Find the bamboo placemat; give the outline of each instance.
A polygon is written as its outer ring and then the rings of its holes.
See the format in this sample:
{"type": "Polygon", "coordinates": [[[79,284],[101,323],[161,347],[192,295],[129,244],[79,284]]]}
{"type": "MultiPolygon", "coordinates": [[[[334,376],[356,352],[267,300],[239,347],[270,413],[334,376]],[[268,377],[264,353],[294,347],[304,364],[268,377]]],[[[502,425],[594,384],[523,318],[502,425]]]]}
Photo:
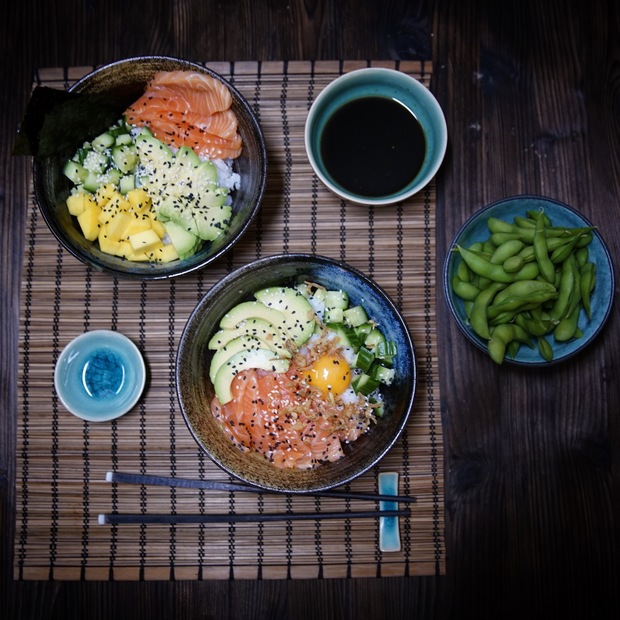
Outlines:
{"type": "MultiPolygon", "coordinates": [[[[442,445],[435,315],[435,183],[414,198],[394,207],[368,208],[345,204],[327,191],[313,174],[304,152],[303,131],[307,111],[316,94],[340,73],[370,64],[400,69],[429,84],[432,66],[417,62],[262,62],[234,62],[207,65],[233,82],[258,114],[268,147],[269,177],[262,208],[254,224],[233,251],[203,272],[170,281],[139,283],[112,278],[89,269],[63,250],[46,227],[30,192],[23,268],[19,349],[19,403],[17,428],[15,578],[78,580],[320,578],[443,574],[445,568],[442,445]],[[388,291],[405,316],[416,345],[419,379],[415,408],[403,436],[375,469],[347,486],[352,491],[376,491],[379,471],[400,472],[400,493],[417,496],[410,518],[400,520],[402,551],[382,554],[378,545],[378,523],[375,519],[214,525],[98,525],[99,512],[226,512],[337,511],[375,507],[343,500],[214,492],[111,484],[104,481],[108,470],[225,480],[230,478],[198,451],[179,412],[174,383],[176,345],[189,314],[208,288],[230,271],[258,257],[301,250],[341,259],[367,273],[388,291]],[[97,329],[115,329],[131,338],[143,352],[150,374],[144,397],[134,410],[115,422],[94,424],[81,421],[64,410],[53,389],[54,362],[65,345],[82,332],[97,329]]],[[[38,70],[35,82],[64,89],[92,68],[81,68],[38,70]]]]}

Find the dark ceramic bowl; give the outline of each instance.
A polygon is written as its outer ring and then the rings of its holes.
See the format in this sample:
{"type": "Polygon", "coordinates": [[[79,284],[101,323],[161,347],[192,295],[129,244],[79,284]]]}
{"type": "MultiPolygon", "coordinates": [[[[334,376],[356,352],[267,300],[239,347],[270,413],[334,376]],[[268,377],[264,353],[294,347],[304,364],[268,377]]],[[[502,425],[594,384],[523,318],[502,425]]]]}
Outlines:
{"type": "MultiPolygon", "coordinates": [[[[216,73],[197,64],[173,58],[156,56],[131,58],[105,65],[87,75],[71,87],[70,91],[78,94],[106,95],[112,106],[117,108],[119,119],[126,107],[140,96],[151,77],[158,71],[191,70],[207,74],[225,83],[232,94],[232,109],[236,114],[243,143],[242,155],[234,161],[234,170],[240,174],[240,188],[233,193],[233,216],[229,231],[213,243],[205,243],[200,251],[188,258],[167,263],[146,263],[132,262],[101,252],[97,243],[85,240],[75,219],[69,214],[66,203],[72,183],[62,174],[63,164],[73,153],[34,160],[33,168],[35,197],[46,223],[62,245],[74,256],[86,264],[112,275],[143,279],[159,279],[175,277],[203,268],[226,252],[244,233],[256,214],[262,199],[266,180],[267,157],[263,135],[255,115],[246,101],[233,86],[216,73]]],[[[93,139],[94,135],[84,135],[82,141],[93,139]]]]}
{"type": "MultiPolygon", "coordinates": [[[[460,329],[467,339],[483,351],[488,352],[487,343],[474,332],[470,325],[463,300],[454,293],[451,284],[454,275],[462,259],[455,249],[457,245],[468,247],[475,242],[487,240],[490,234],[487,223],[489,217],[495,217],[511,222],[515,216],[525,216],[527,211],[543,209],[550,219],[553,225],[571,227],[588,227],[592,225],[585,217],[569,206],[553,199],[537,196],[524,195],[504,199],[487,206],[472,215],[462,226],[451,245],[444,265],[443,282],[444,293],[450,310],[460,329]]],[[[614,294],[614,271],[609,252],[599,232],[595,228],[592,242],[589,246],[589,260],[596,264],[596,285],[591,296],[592,318],[588,319],[583,308],[579,318],[579,326],[584,336],[565,342],[556,342],[552,335],[545,336],[553,350],[553,360],[549,363],[541,357],[537,348],[521,346],[515,358],[506,356],[505,363],[527,366],[546,366],[568,359],[581,351],[592,342],[602,329],[611,312],[614,294]]]]}
{"type": "Polygon", "coordinates": [[[296,493],[329,489],[343,484],[362,474],[378,462],[391,448],[405,427],[413,405],[417,375],[414,348],[406,323],[389,297],[368,277],[350,266],[325,257],[302,254],[287,254],[260,259],[231,273],[211,289],[199,303],[190,317],[180,340],[176,366],[176,386],[181,409],[189,430],[198,444],[216,464],[243,481],[267,489],[296,493]],[[261,288],[276,285],[292,285],[304,281],[311,281],[332,289],[342,289],[348,293],[352,305],[363,304],[369,316],[377,320],[387,339],[396,341],[399,353],[395,359],[396,377],[392,385],[382,387],[385,403],[385,415],[367,433],[345,448],[345,456],[337,462],[322,464],[311,470],[280,469],[270,464],[261,456],[241,451],[232,444],[209,411],[215,393],[208,372],[212,353],[206,345],[217,329],[221,318],[229,309],[261,288]]]}

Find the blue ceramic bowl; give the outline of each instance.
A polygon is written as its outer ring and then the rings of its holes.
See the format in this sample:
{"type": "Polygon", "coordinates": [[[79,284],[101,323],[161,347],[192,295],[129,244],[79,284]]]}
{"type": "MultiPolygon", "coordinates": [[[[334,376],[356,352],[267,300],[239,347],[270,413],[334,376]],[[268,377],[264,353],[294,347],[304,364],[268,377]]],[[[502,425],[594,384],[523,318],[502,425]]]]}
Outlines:
{"type": "MultiPolygon", "coordinates": [[[[241,156],[234,161],[233,169],[240,174],[240,187],[233,194],[231,225],[226,233],[212,243],[205,243],[199,251],[189,258],[166,263],[134,262],[102,252],[96,242],[86,240],[75,218],[70,215],[66,202],[72,185],[62,172],[65,161],[71,156],[72,152],[63,155],[35,159],[33,163],[34,192],[40,210],[50,230],[67,251],[84,263],[111,275],[142,280],[166,279],[183,275],[203,268],[229,251],[249,227],[260,207],[266,182],[267,164],[266,148],[261,128],[251,107],[238,91],[222,77],[201,65],[178,59],[160,56],[145,56],[121,60],[98,68],[84,77],[69,89],[73,93],[106,97],[120,118],[126,107],[141,95],[149,80],[159,71],[189,70],[206,74],[225,83],[232,94],[232,109],[238,118],[238,129],[244,144],[241,156]]],[[[80,144],[94,136],[86,134],[80,144]]]]}
{"type": "MultiPolygon", "coordinates": [[[[490,234],[487,224],[489,216],[511,221],[517,216],[525,216],[527,211],[544,209],[545,214],[549,217],[553,225],[571,227],[588,227],[592,225],[585,217],[572,208],[558,201],[546,197],[523,195],[501,200],[486,207],[477,212],[462,225],[450,248],[444,265],[443,280],[444,293],[451,312],[461,330],[468,339],[483,351],[487,352],[487,343],[474,332],[469,324],[463,300],[454,293],[451,285],[452,279],[462,259],[455,249],[457,245],[468,247],[475,242],[488,240],[490,234]]],[[[506,355],[505,362],[528,366],[544,366],[565,360],[578,353],[591,343],[600,332],[611,312],[614,293],[614,271],[609,252],[599,232],[595,228],[592,242],[589,246],[589,260],[596,264],[596,284],[591,297],[592,318],[588,319],[585,311],[581,311],[578,324],[584,336],[565,342],[556,342],[552,335],[545,336],[553,350],[553,360],[547,363],[536,350],[522,345],[514,359],[506,355]]]]}
{"type": "Polygon", "coordinates": [[[110,421],[123,415],[132,409],[138,401],[144,389],[146,378],[146,371],[143,358],[138,349],[128,338],[117,332],[105,330],[96,330],[79,335],[65,347],[59,357],[55,369],[54,382],[57,393],[64,407],[75,416],[91,422],[99,422],[110,421]]]}
{"type": "Polygon", "coordinates": [[[303,254],[289,254],[264,258],[242,267],[219,282],[204,296],[191,315],[180,339],[176,368],[176,384],[181,410],[190,431],[199,446],[224,470],[244,481],[267,489],[291,492],[317,491],[342,485],[360,475],[377,463],[393,446],[406,424],[413,405],[417,378],[414,348],[406,323],[392,301],[378,285],[361,272],[343,263],[325,257],[303,254]],[[209,366],[212,354],[207,345],[218,328],[221,318],[234,306],[245,299],[251,299],[253,292],[267,286],[292,285],[309,280],[330,289],[342,289],[348,293],[351,305],[363,304],[370,318],[376,319],[387,339],[396,341],[398,351],[395,361],[396,378],[391,385],[382,387],[385,404],[385,414],[367,433],[345,448],[345,456],[337,462],[323,464],[310,470],[278,469],[260,456],[242,452],[232,444],[210,412],[215,389],[209,379],[209,366]]]}
{"type": "Polygon", "coordinates": [[[327,187],[338,196],[350,202],[367,205],[386,205],[402,201],[415,194],[427,185],[436,174],[444,158],[447,146],[447,127],[442,109],[428,88],[414,78],[402,72],[392,69],[371,67],[352,71],[337,78],[320,92],[310,109],[305,126],[305,145],[309,160],[316,174],[327,187]],[[321,154],[321,141],[326,125],[335,113],[346,104],[367,97],[380,97],[394,100],[405,106],[415,117],[422,127],[425,138],[425,151],[421,168],[402,189],[383,196],[364,196],[348,190],[339,183],[328,170],[321,154]]]}

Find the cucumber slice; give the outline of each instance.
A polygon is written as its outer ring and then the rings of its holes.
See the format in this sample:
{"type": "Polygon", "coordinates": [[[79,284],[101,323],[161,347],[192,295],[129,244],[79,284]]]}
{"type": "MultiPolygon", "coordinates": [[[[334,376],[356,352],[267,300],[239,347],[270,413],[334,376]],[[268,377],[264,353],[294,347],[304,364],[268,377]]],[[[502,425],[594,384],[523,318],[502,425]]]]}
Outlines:
{"type": "Polygon", "coordinates": [[[92,147],[95,151],[102,152],[111,147],[115,144],[115,138],[113,134],[108,131],[101,134],[95,138],[92,142],[92,147]]]}
{"type": "Polygon", "coordinates": [[[351,385],[353,389],[356,393],[360,393],[367,396],[372,393],[379,388],[380,382],[376,379],[365,373],[363,373],[355,377],[352,381],[351,385]]]}
{"type": "Polygon", "coordinates": [[[349,304],[349,298],[348,294],[344,291],[341,290],[337,291],[331,290],[326,292],[324,303],[326,308],[333,309],[331,308],[336,308],[344,310],[348,308],[349,304]]]}
{"type": "Polygon", "coordinates": [[[370,376],[374,379],[386,385],[390,385],[393,381],[395,376],[395,370],[392,368],[388,368],[379,364],[375,364],[370,371],[370,376]]]}
{"type": "Polygon", "coordinates": [[[76,186],[84,182],[88,175],[88,171],[79,163],[70,159],[63,168],[63,174],[69,178],[76,186]]]}
{"type": "Polygon", "coordinates": [[[353,361],[353,367],[360,369],[364,372],[368,372],[375,358],[374,354],[368,349],[362,346],[357,353],[353,361]]]}
{"type": "Polygon", "coordinates": [[[368,322],[368,317],[364,308],[360,305],[354,306],[344,310],[344,318],[346,324],[352,327],[356,327],[368,322]]]}

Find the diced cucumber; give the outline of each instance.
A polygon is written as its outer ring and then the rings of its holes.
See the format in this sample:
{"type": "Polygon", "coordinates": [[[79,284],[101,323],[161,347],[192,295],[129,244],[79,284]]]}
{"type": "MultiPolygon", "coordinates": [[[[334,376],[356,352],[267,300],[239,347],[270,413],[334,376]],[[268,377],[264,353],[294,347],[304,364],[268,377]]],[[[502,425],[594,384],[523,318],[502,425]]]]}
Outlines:
{"type": "Polygon", "coordinates": [[[395,370],[392,368],[388,368],[379,364],[374,364],[370,372],[370,376],[380,382],[387,385],[391,384],[395,376],[395,370]]]}
{"type": "Polygon", "coordinates": [[[115,137],[108,131],[101,134],[95,138],[92,142],[92,147],[95,151],[102,152],[109,148],[113,146],[115,142],[115,137]]]}
{"type": "Polygon", "coordinates": [[[326,307],[323,318],[325,322],[334,323],[342,323],[344,320],[344,312],[342,308],[332,307],[326,307]]]}
{"type": "Polygon", "coordinates": [[[126,194],[131,190],[135,189],[135,176],[132,174],[129,174],[122,176],[119,182],[119,189],[122,194],[126,194]]]}
{"type": "Polygon", "coordinates": [[[133,144],[133,139],[130,133],[119,133],[115,138],[115,145],[118,146],[129,145],[133,144]]]}
{"type": "Polygon", "coordinates": [[[313,296],[314,300],[320,303],[324,303],[327,292],[326,289],[322,288],[318,288],[314,291],[313,296]]]}
{"type": "Polygon", "coordinates": [[[359,337],[362,342],[365,343],[366,338],[369,333],[375,328],[374,323],[368,322],[360,325],[354,328],[356,333],[359,337]]]}
{"type": "Polygon", "coordinates": [[[326,292],[324,303],[326,308],[336,308],[344,310],[348,308],[349,304],[349,298],[347,292],[340,290],[338,291],[332,290],[326,292]]]}
{"type": "Polygon", "coordinates": [[[344,310],[344,316],[346,324],[352,327],[356,327],[368,322],[368,317],[365,310],[362,305],[357,305],[344,310]]]}
{"type": "Polygon", "coordinates": [[[375,327],[367,335],[364,341],[365,346],[371,349],[376,348],[380,343],[385,342],[385,338],[383,334],[379,329],[375,327]]]}
{"type": "Polygon", "coordinates": [[[109,163],[109,159],[104,153],[98,152],[94,150],[90,150],[85,157],[83,163],[84,168],[90,171],[97,173],[101,173],[107,168],[109,163]]]}
{"type": "Polygon", "coordinates": [[[84,182],[88,175],[88,171],[79,163],[70,159],[63,168],[63,173],[76,185],[80,184],[84,182]]]}
{"type": "Polygon", "coordinates": [[[368,372],[375,358],[374,354],[369,350],[362,346],[358,351],[353,361],[353,367],[360,369],[364,372],[368,372]]]}
{"type": "Polygon", "coordinates": [[[352,348],[356,353],[361,344],[357,335],[353,329],[341,323],[329,323],[325,326],[330,330],[334,331],[340,340],[341,345],[345,347],[352,348]]]}
{"type": "Polygon", "coordinates": [[[367,396],[372,393],[379,388],[380,382],[376,379],[365,373],[355,376],[351,383],[353,389],[356,393],[360,393],[367,396]]]}
{"type": "Polygon", "coordinates": [[[375,357],[384,361],[391,363],[393,359],[397,354],[397,344],[393,341],[389,341],[384,339],[381,343],[380,341],[375,348],[375,357]]]}

